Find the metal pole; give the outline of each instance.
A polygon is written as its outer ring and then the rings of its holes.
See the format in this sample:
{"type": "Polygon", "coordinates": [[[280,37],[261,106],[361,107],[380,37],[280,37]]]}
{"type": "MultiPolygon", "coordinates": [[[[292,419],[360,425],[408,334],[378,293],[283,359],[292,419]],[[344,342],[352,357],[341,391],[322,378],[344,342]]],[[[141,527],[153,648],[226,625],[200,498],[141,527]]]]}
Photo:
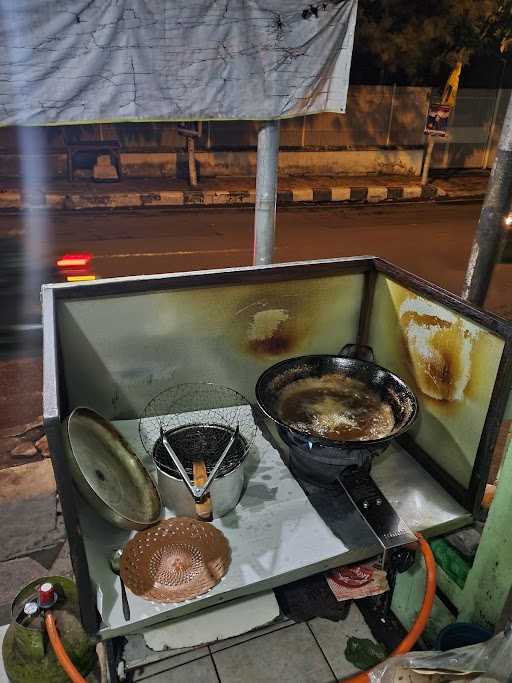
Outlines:
{"type": "Polygon", "coordinates": [[[494,140],[494,135],[496,124],[497,113],[498,113],[503,90],[500,87],[498,90],[490,126],[486,148],[482,165],[482,169],[486,169],[489,162],[490,154],[494,140]]]}
{"type": "Polygon", "coordinates": [[[484,303],[491,279],[494,267],[501,254],[505,232],[505,218],[510,208],[512,197],[512,95],[508,105],[496,154],[489,181],[486,195],[477,227],[464,282],[462,297],[481,307],[484,303]]]}
{"type": "Polygon", "coordinates": [[[427,146],[422,171],[421,184],[424,187],[428,182],[429,173],[434,144],[433,136],[428,135],[427,146]]]}
{"type": "Polygon", "coordinates": [[[189,135],[186,139],[187,141],[188,168],[189,170],[189,181],[191,186],[193,187],[197,186],[197,174],[196,170],[195,149],[195,139],[189,135]]]}
{"type": "Polygon", "coordinates": [[[389,114],[388,121],[387,135],[386,140],[386,145],[389,146],[390,142],[391,133],[393,120],[394,106],[394,102],[396,94],[396,83],[393,84],[391,99],[389,114]]]}
{"type": "Polygon", "coordinates": [[[272,263],[274,242],[277,189],[278,161],[279,147],[279,121],[265,121],[261,125],[258,135],[256,185],[253,265],[263,265],[272,263]]]}
{"type": "Polygon", "coordinates": [[[501,102],[502,92],[502,87],[506,65],[507,64],[506,60],[502,60],[502,67],[499,80],[497,94],[493,111],[488,138],[488,142],[485,153],[482,168],[486,170],[489,160],[490,154],[494,140],[494,136],[497,116],[501,102]]]}

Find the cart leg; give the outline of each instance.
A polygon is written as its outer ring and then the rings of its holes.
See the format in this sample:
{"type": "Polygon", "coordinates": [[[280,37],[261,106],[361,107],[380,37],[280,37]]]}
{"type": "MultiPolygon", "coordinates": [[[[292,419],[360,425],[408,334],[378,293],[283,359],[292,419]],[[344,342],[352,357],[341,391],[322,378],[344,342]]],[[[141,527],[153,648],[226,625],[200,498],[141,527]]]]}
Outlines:
{"type": "Polygon", "coordinates": [[[122,649],[123,638],[119,637],[105,641],[105,646],[107,658],[108,672],[108,679],[109,683],[120,683],[120,679],[118,673],[118,665],[120,661],[120,656],[122,649]]]}

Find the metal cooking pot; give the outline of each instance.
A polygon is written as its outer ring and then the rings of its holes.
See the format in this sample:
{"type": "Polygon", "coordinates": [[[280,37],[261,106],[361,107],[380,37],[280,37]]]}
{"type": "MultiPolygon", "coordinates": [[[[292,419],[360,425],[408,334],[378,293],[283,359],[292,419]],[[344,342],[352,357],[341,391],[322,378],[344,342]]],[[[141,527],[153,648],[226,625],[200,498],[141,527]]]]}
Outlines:
{"type": "Polygon", "coordinates": [[[256,430],[251,407],[246,398],[235,390],[212,383],[185,383],[172,386],[157,395],[148,403],[139,422],[139,434],[146,452],[152,457],[157,469],[159,490],[166,506],[177,514],[208,519],[222,516],[234,508],[239,501],[244,484],[244,463],[256,436],[256,430]],[[211,479],[208,497],[202,493],[211,479]],[[220,462],[225,451],[225,459],[220,462]]]}
{"type": "Polygon", "coordinates": [[[383,452],[391,440],[410,429],[417,415],[418,406],[416,397],[403,380],[393,373],[374,363],[372,349],[348,344],[339,355],[314,355],[297,357],[282,361],[268,368],[260,377],[256,385],[256,398],[262,412],[277,424],[281,438],[291,447],[290,464],[293,469],[323,483],[334,482],[343,470],[350,466],[369,469],[369,462],[372,457],[383,452]],[[285,420],[280,410],[280,403],[283,390],[299,380],[311,378],[320,379],[328,375],[338,375],[358,380],[374,392],[391,408],[394,424],[390,432],[383,437],[354,440],[338,440],[320,436],[305,428],[299,429],[285,420]],[[360,358],[364,353],[365,359],[360,358]]]}
{"type": "MultiPolygon", "coordinates": [[[[217,441],[226,445],[226,437],[235,439],[226,457],[213,477],[208,489],[212,506],[213,518],[222,517],[235,508],[241,497],[245,480],[244,465],[249,449],[245,439],[239,432],[222,425],[190,425],[169,431],[163,435],[178,458],[190,479],[192,478],[192,462],[195,455],[203,455],[210,476],[214,472],[223,448],[204,453],[194,453],[189,435],[191,430],[198,429],[204,434],[211,435],[205,437],[208,442],[213,443],[217,441]]],[[[189,487],[168,453],[161,437],[155,444],[153,458],[157,468],[158,486],[164,504],[180,516],[196,517],[196,501],[189,487]]],[[[192,441],[193,446],[197,442],[192,441]]]]}

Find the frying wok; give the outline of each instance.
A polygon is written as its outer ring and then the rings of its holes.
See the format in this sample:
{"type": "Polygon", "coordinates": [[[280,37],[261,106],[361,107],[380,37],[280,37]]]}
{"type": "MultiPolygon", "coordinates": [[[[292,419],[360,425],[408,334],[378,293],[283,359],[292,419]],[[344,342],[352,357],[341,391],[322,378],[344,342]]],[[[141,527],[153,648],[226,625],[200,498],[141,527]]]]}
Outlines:
{"type": "Polygon", "coordinates": [[[400,377],[373,362],[373,352],[367,347],[349,345],[342,350],[341,355],[311,355],[287,359],[268,368],[259,378],[256,385],[256,396],[259,407],[277,426],[281,437],[291,447],[290,464],[292,468],[309,475],[315,480],[327,483],[335,481],[343,470],[351,466],[369,468],[369,459],[385,450],[391,440],[404,433],[412,426],[418,411],[417,399],[414,394],[400,377]],[[290,387],[301,380],[313,380],[314,385],[321,390],[323,383],[333,382],[333,375],[348,381],[355,380],[358,386],[364,385],[371,396],[378,397],[390,417],[390,428],[383,434],[360,435],[356,440],[339,438],[319,433],[306,423],[296,424],[283,413],[284,395],[290,395],[290,387]],[[361,359],[362,352],[367,356],[361,359]]]}

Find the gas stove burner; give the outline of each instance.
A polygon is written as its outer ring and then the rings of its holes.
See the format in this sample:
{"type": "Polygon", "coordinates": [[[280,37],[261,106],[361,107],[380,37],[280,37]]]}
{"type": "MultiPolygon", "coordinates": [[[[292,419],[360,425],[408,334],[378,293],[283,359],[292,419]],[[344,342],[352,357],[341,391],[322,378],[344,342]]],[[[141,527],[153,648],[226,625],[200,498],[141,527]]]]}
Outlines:
{"type": "Polygon", "coordinates": [[[341,473],[348,469],[359,469],[369,473],[373,454],[371,450],[363,446],[349,451],[342,451],[336,446],[327,446],[322,444],[310,443],[309,448],[305,448],[303,439],[296,440],[296,436],[291,432],[279,429],[280,436],[289,448],[289,468],[297,479],[325,487],[336,485],[341,473]]]}
{"type": "Polygon", "coordinates": [[[339,483],[338,478],[346,473],[353,471],[359,471],[369,474],[371,467],[371,457],[356,457],[343,459],[343,463],[334,468],[328,465],[321,465],[309,462],[305,465],[304,463],[305,457],[303,452],[289,449],[289,468],[293,475],[299,482],[312,485],[319,488],[333,491],[339,489],[339,483]]]}
{"type": "Polygon", "coordinates": [[[331,446],[310,442],[306,448],[303,439],[296,443],[294,434],[285,430],[280,430],[281,439],[289,446],[289,466],[292,473],[308,496],[310,501],[324,519],[328,518],[330,528],[337,527],[335,508],[339,509],[340,519],[346,518],[347,510],[340,507],[339,495],[343,491],[347,498],[356,509],[368,528],[384,551],[415,541],[415,537],[387,500],[383,493],[371,478],[370,473],[372,461],[376,454],[363,446],[349,450],[341,450],[335,445],[331,446]]]}
{"type": "MultiPolygon", "coordinates": [[[[222,425],[210,424],[197,424],[195,425],[188,425],[167,431],[165,434],[171,446],[184,466],[190,478],[193,479],[193,461],[204,460],[208,473],[213,468],[233,434],[234,430],[222,425]]],[[[247,443],[243,436],[239,434],[227,456],[221,466],[217,476],[222,477],[236,468],[244,458],[248,448],[247,443]]],[[[160,437],[156,441],[153,451],[153,458],[158,467],[171,476],[179,478],[180,474],[166,450],[160,437]]]]}

